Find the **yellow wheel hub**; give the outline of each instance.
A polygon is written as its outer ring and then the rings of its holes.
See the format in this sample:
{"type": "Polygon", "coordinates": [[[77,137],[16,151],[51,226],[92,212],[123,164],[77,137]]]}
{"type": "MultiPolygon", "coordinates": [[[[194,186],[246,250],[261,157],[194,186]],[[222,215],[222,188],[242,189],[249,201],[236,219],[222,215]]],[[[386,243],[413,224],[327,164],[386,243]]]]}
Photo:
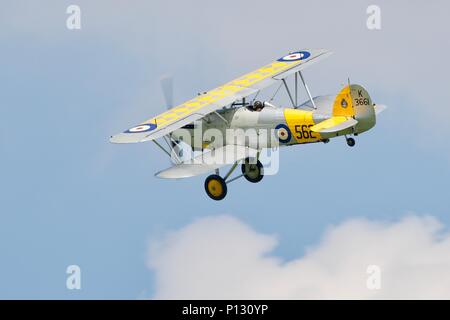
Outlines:
{"type": "Polygon", "coordinates": [[[223,194],[223,187],[221,183],[217,180],[212,179],[212,180],[209,181],[208,186],[208,190],[214,197],[218,197],[223,194]]]}

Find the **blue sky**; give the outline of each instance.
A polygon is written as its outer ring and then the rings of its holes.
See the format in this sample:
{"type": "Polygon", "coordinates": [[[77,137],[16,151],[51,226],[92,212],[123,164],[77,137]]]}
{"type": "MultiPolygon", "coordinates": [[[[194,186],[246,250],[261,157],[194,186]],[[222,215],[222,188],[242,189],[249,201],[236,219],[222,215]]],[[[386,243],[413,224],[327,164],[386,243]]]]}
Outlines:
{"type": "Polygon", "coordinates": [[[448,45],[441,39],[450,29],[443,12],[448,12],[448,3],[436,1],[426,6],[417,2],[379,2],[382,12],[382,30],[370,31],[365,27],[367,1],[347,1],[347,6],[337,6],[330,1],[317,4],[289,1],[282,7],[266,1],[218,3],[211,1],[174,8],[166,3],[137,1],[130,5],[115,1],[78,1],[82,11],[82,30],[69,32],[65,26],[67,1],[48,2],[4,1],[0,15],[1,65],[0,81],[1,93],[0,151],[1,155],[0,298],[130,298],[151,297],[155,290],[155,276],[147,266],[148,242],[163,236],[167,231],[180,228],[202,217],[229,213],[260,232],[277,235],[280,244],[273,252],[286,261],[302,254],[306,247],[316,242],[327,227],[353,217],[365,217],[378,220],[396,220],[410,212],[433,215],[445,225],[450,225],[448,190],[450,155],[448,137],[448,45]],[[107,138],[165,109],[158,81],[164,73],[175,76],[175,100],[180,102],[284,55],[289,50],[323,46],[336,52],[331,57],[307,70],[305,74],[314,95],[336,92],[348,77],[367,88],[374,101],[388,105],[375,128],[357,138],[357,147],[349,149],[342,138],[325,145],[319,144],[289,148],[281,151],[281,167],[278,175],[265,177],[261,184],[252,185],[243,180],[231,184],[225,201],[213,202],[204,194],[203,176],[174,182],[156,179],[152,175],[170,163],[152,144],[110,145],[107,138]],[[82,291],[67,291],[65,268],[75,263],[82,268],[82,291]]]}

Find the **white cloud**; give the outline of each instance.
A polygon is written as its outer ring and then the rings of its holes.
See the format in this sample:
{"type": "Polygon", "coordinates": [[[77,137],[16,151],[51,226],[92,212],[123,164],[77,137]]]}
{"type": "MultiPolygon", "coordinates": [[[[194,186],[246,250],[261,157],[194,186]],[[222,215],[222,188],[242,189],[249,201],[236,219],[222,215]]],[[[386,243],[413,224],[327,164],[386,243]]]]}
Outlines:
{"type": "Polygon", "coordinates": [[[358,299],[435,298],[450,298],[450,234],[442,232],[443,226],[433,217],[408,216],[395,223],[375,222],[364,219],[353,219],[328,229],[319,244],[308,249],[305,255],[291,261],[286,262],[270,253],[278,243],[275,236],[258,233],[234,217],[228,216],[215,216],[201,219],[169,235],[161,241],[151,244],[149,265],[156,275],[156,290],[154,298],[195,299],[317,299],[352,298],[358,299]],[[378,265],[381,269],[381,290],[367,290],[366,281],[369,276],[366,272],[368,265],[378,265]]]}

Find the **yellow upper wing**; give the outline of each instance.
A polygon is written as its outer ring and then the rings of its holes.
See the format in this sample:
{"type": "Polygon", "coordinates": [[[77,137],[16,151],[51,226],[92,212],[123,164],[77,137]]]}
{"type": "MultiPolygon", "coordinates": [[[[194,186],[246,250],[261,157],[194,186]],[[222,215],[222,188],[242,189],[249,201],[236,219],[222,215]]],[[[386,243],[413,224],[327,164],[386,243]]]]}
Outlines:
{"type": "Polygon", "coordinates": [[[154,140],[171,132],[235,101],[241,99],[269,86],[295,72],[301,70],[307,66],[330,54],[332,52],[322,49],[307,49],[291,53],[257,70],[240,77],[210,91],[205,94],[198,96],[136,126],[111,137],[110,141],[114,143],[133,143],[154,140]]]}

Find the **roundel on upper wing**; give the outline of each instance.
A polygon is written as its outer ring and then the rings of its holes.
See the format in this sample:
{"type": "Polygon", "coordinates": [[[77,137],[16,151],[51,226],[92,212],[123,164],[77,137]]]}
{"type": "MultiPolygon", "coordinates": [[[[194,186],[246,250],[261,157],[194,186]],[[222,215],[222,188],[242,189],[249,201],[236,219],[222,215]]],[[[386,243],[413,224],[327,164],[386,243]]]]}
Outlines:
{"type": "Polygon", "coordinates": [[[279,59],[278,60],[278,61],[287,62],[294,61],[303,60],[307,59],[310,55],[311,54],[307,51],[297,51],[299,52],[294,52],[279,59]]]}
{"type": "Polygon", "coordinates": [[[138,126],[129,129],[124,133],[138,133],[150,131],[154,130],[157,126],[158,125],[150,123],[148,124],[142,124],[138,126]]]}
{"type": "Polygon", "coordinates": [[[289,129],[286,125],[282,124],[280,124],[275,127],[275,132],[280,142],[284,143],[288,143],[291,139],[291,133],[289,129]]]}

